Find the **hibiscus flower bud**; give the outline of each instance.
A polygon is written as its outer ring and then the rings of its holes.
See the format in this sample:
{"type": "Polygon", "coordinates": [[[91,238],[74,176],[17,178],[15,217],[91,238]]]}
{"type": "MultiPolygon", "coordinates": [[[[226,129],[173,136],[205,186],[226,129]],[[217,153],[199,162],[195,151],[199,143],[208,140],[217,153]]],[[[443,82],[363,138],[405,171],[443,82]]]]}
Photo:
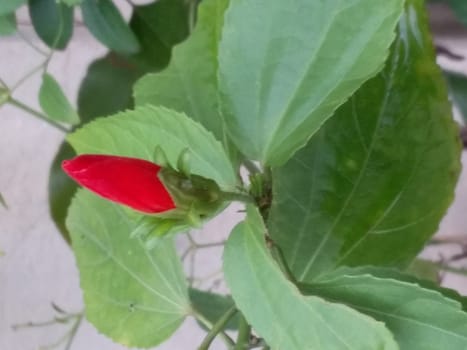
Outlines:
{"type": "Polygon", "coordinates": [[[87,154],[78,156],[70,160],[63,161],[62,166],[63,170],[73,179],[79,184],[104,198],[117,203],[125,205],[143,213],[152,214],[164,213],[177,207],[171,195],[158,175],[161,167],[154,163],[141,159],[117,156],[103,155],[95,155],[87,154]]]}

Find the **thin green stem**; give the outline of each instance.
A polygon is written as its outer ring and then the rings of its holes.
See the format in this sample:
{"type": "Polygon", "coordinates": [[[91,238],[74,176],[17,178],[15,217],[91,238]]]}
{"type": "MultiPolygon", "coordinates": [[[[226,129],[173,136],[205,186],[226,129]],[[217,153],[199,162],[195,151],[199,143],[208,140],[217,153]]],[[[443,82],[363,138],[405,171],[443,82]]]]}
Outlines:
{"type": "Polygon", "coordinates": [[[239,322],[239,330],[236,343],[234,350],[247,350],[249,347],[249,343],[251,332],[251,328],[250,326],[243,315],[241,315],[239,322]]]}
{"type": "Polygon", "coordinates": [[[224,201],[236,201],[246,203],[255,203],[254,198],[247,194],[242,193],[226,192],[221,192],[221,197],[222,197],[224,201]]]}
{"type": "Polygon", "coordinates": [[[17,32],[23,41],[24,41],[34,50],[40,54],[44,56],[49,56],[49,53],[44,51],[34,44],[20,31],[17,32]]]}
{"type": "Polygon", "coordinates": [[[65,347],[64,350],[70,350],[71,346],[83,320],[84,316],[84,314],[80,314],[82,315],[79,315],[75,323],[71,329],[69,333],[69,337],[65,347]]]}
{"type": "Polygon", "coordinates": [[[35,110],[21,102],[11,97],[8,99],[8,103],[34,116],[40,119],[59,130],[65,133],[69,133],[69,130],[60,124],[55,122],[51,120],[45,115],[40,112],[35,110]]]}
{"type": "MultiPolygon", "coordinates": [[[[237,312],[235,305],[225,312],[223,316],[213,325],[212,325],[210,330],[204,339],[198,350],[208,350],[212,342],[218,334],[224,334],[223,339],[226,340],[225,335],[223,331],[226,325],[229,321],[237,312]]],[[[205,324],[207,320],[202,316],[197,314],[196,318],[205,324]]],[[[234,347],[234,342],[227,336],[230,339],[227,342],[230,349],[233,345],[234,347]]]]}

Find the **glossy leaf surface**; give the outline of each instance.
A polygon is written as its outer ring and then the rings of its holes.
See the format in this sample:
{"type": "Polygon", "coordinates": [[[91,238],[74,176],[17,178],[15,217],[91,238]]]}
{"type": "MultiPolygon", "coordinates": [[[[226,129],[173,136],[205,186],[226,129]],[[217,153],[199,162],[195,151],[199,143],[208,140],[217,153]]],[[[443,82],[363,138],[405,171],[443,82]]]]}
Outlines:
{"type": "Polygon", "coordinates": [[[149,74],[139,80],[134,89],[134,94],[137,105],[151,104],[156,105],[162,105],[185,113],[202,124],[220,140],[224,140],[224,131],[222,118],[219,112],[218,97],[217,74],[218,65],[217,61],[218,45],[222,28],[224,11],[228,4],[228,0],[206,0],[200,5],[198,21],[192,35],[184,42],[174,48],[171,62],[165,70],[159,73],[149,74]]]}
{"type": "Polygon", "coordinates": [[[60,86],[53,76],[47,73],[45,73],[42,78],[42,83],[39,92],[39,101],[42,109],[50,119],[61,122],[67,123],[73,125],[78,124],[80,120],[78,115],[62,90],[60,86]]]}
{"type": "Polygon", "coordinates": [[[387,56],[389,47],[394,38],[394,29],[402,11],[403,0],[334,0],[320,1],[298,0],[291,6],[287,1],[279,0],[242,1],[233,1],[227,12],[219,52],[219,78],[223,108],[229,131],[238,148],[247,156],[268,165],[277,166],[284,164],[297,150],[304,146],[309,139],[333,113],[363,82],[378,72],[387,56]]]}
{"type": "Polygon", "coordinates": [[[73,8],[63,3],[52,0],[29,0],[29,11],[33,26],[38,35],[50,48],[59,49],[64,49],[67,45],[72,35],[74,23],[73,22],[73,8]]]}
{"type": "Polygon", "coordinates": [[[361,88],[314,137],[309,144],[282,168],[275,171],[273,177],[274,191],[269,226],[272,237],[282,248],[290,267],[298,279],[304,281],[339,265],[406,265],[414,258],[437,228],[440,220],[451,202],[460,167],[459,163],[460,147],[457,127],[453,121],[442,76],[435,61],[422,1],[408,1],[406,13],[399,24],[399,33],[384,71],[361,88]]]}
{"type": "Polygon", "coordinates": [[[119,206],[81,189],[72,202],[67,219],[67,226],[70,231],[80,274],[80,281],[84,294],[87,318],[98,330],[114,340],[129,347],[149,348],[160,343],[169,337],[180,325],[190,309],[186,283],[182,267],[174,248],[172,240],[160,240],[158,245],[150,251],[146,249],[141,239],[129,237],[136,226],[140,216],[136,215],[131,216],[119,206]]]}
{"type": "Polygon", "coordinates": [[[385,350],[399,349],[391,334],[384,325],[344,305],[330,303],[320,298],[301,295],[294,285],[286,279],[268,252],[264,236],[266,229],[258,212],[254,207],[247,207],[248,218],[234,229],[226,244],[224,252],[224,269],[226,280],[231,290],[234,301],[258,334],[265,339],[272,349],[334,349],[385,350]]]}
{"type": "Polygon", "coordinates": [[[13,34],[16,32],[17,28],[16,18],[14,14],[7,14],[5,15],[0,15],[0,36],[5,36],[13,34]]]}
{"type": "Polygon", "coordinates": [[[393,333],[399,345],[401,350],[454,349],[460,350],[467,348],[467,315],[458,302],[448,298],[436,291],[424,288],[419,285],[390,278],[382,278],[373,276],[369,274],[345,274],[351,271],[344,269],[340,274],[338,270],[329,276],[320,277],[316,282],[301,289],[306,292],[322,297],[335,302],[341,302],[384,323],[393,333]]]}
{"type": "Polygon", "coordinates": [[[118,9],[111,0],[83,0],[81,6],[84,22],[93,35],[103,44],[110,49],[119,53],[126,54],[136,53],[140,48],[139,43],[136,37],[125,21],[118,9]]]}
{"type": "Polygon", "coordinates": [[[164,151],[171,166],[176,170],[178,160],[182,152],[188,149],[190,159],[191,173],[213,180],[222,188],[226,190],[235,190],[237,183],[236,175],[228,158],[221,144],[207,131],[199,124],[190,119],[186,115],[162,107],[146,106],[131,111],[123,112],[111,117],[101,118],[88,124],[67,137],[68,140],[79,154],[102,154],[117,155],[152,160],[157,146],[164,151]]]}
{"type": "Polygon", "coordinates": [[[26,3],[27,3],[28,0],[3,0],[5,1],[0,1],[0,16],[7,15],[12,13],[21,6],[26,3]]]}

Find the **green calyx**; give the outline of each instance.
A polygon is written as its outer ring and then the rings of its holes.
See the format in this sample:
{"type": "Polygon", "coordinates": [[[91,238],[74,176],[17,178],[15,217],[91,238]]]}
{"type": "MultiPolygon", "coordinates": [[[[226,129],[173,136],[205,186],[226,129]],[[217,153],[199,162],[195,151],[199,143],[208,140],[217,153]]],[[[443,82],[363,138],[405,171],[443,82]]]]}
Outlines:
{"type": "Polygon", "coordinates": [[[172,217],[182,216],[189,219],[195,226],[199,226],[201,220],[217,212],[222,205],[223,201],[220,188],[214,181],[195,175],[187,175],[169,168],[162,168],[159,173],[159,177],[171,195],[176,205],[176,209],[166,214],[172,217]]]}

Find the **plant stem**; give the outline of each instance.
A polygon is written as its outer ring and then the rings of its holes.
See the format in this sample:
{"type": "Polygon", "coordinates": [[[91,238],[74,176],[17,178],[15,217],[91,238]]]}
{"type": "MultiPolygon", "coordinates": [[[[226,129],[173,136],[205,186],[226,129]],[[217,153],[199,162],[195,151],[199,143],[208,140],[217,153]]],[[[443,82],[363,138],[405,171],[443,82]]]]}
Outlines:
{"type": "Polygon", "coordinates": [[[51,120],[46,116],[40,112],[35,110],[21,102],[11,97],[8,99],[8,103],[34,116],[44,121],[50,125],[61,131],[67,134],[69,130],[60,124],[55,122],[51,120]]]}
{"type": "MultiPolygon", "coordinates": [[[[204,339],[198,350],[208,350],[212,342],[218,334],[223,332],[223,330],[228,322],[237,312],[235,305],[226,312],[224,314],[212,327],[204,339]]],[[[195,316],[204,323],[206,321],[203,316],[200,319],[199,314],[195,316]]],[[[234,345],[233,341],[230,345],[234,345]]]]}
{"type": "Polygon", "coordinates": [[[241,315],[239,322],[239,330],[236,343],[234,350],[244,350],[248,349],[251,331],[251,327],[250,326],[243,315],[241,315]]]}
{"type": "Polygon", "coordinates": [[[80,314],[82,315],[79,315],[75,323],[71,329],[70,331],[68,340],[64,349],[65,350],[70,350],[71,346],[78,331],[83,319],[84,315],[85,314],[80,314]]]}
{"type": "Polygon", "coordinates": [[[250,195],[241,193],[227,192],[221,192],[221,195],[225,202],[226,201],[238,201],[244,203],[254,203],[254,200],[250,195]]]}

